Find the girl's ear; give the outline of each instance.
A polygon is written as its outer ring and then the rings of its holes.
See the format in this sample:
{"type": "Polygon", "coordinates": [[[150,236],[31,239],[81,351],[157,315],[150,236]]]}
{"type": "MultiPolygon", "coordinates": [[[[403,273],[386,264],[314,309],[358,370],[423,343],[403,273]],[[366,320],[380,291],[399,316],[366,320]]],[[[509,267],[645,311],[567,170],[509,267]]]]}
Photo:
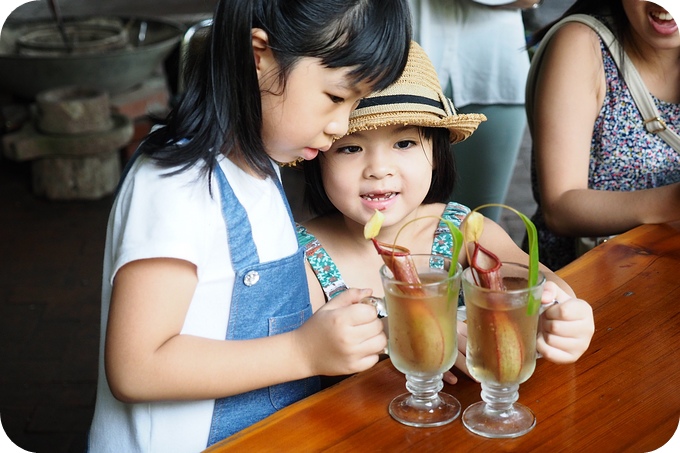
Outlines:
{"type": "Polygon", "coordinates": [[[255,27],[252,31],[252,45],[256,70],[259,79],[264,74],[268,73],[275,61],[270,47],[268,43],[268,34],[263,30],[255,27]]]}

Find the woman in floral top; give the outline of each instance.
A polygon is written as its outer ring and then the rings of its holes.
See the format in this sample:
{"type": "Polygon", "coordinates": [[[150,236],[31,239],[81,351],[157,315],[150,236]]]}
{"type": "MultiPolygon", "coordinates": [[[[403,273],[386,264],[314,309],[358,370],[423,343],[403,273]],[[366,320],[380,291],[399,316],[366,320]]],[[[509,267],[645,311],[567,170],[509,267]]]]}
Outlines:
{"type": "MultiPolygon", "coordinates": [[[[642,224],[666,222],[680,218],[680,150],[674,149],[658,135],[649,131],[611,54],[596,32],[587,25],[572,22],[564,25],[554,35],[545,51],[538,71],[535,85],[528,84],[527,92],[535,101],[527,106],[533,142],[534,163],[532,185],[538,208],[533,218],[539,232],[540,255],[543,263],[556,271],[576,258],[578,237],[603,237],[621,233],[642,224]]],[[[578,0],[563,16],[581,13],[591,15],[608,25],[642,78],[668,128],[680,133],[680,35],[676,23],[668,12],[654,3],[636,0],[608,0],[598,1],[578,0]]],[[[550,26],[534,36],[534,41],[540,40],[550,26]]]]}

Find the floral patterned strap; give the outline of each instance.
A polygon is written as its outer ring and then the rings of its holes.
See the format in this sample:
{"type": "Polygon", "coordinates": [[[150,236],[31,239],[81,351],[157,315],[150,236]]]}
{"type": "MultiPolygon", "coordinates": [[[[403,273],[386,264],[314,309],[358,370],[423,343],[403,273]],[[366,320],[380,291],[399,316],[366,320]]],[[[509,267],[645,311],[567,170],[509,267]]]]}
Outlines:
{"type": "MultiPolygon", "coordinates": [[[[305,247],[305,256],[316,276],[326,296],[326,300],[330,300],[348,288],[341,276],[340,272],[330,256],[315,236],[308,232],[306,228],[298,224],[297,229],[298,244],[305,247]]],[[[452,236],[445,222],[441,221],[435,231],[432,249],[432,253],[450,257],[453,243],[452,236]]],[[[450,201],[442,214],[442,218],[451,221],[458,227],[470,210],[466,206],[450,201]]]]}
{"type": "Polygon", "coordinates": [[[305,256],[316,276],[325,294],[327,301],[331,299],[348,288],[342,278],[339,270],[327,252],[321,245],[317,238],[308,232],[306,228],[298,224],[297,227],[298,244],[305,247],[305,256]]]}
{"type": "MultiPolygon", "coordinates": [[[[444,221],[440,221],[438,226],[435,232],[432,247],[432,253],[442,255],[451,258],[453,243],[453,236],[448,227],[444,221]]],[[[454,202],[449,202],[441,216],[444,219],[451,221],[456,227],[460,226],[465,217],[471,211],[468,207],[454,202]]],[[[458,307],[464,307],[464,296],[461,286],[458,301],[458,307]]]]}
{"type": "MultiPolygon", "coordinates": [[[[451,252],[453,244],[453,237],[446,224],[444,221],[440,221],[435,233],[431,251],[434,254],[442,255],[451,258],[451,252]]],[[[467,207],[455,202],[449,202],[441,216],[442,218],[452,222],[455,226],[459,227],[465,217],[471,210],[467,207]]]]}

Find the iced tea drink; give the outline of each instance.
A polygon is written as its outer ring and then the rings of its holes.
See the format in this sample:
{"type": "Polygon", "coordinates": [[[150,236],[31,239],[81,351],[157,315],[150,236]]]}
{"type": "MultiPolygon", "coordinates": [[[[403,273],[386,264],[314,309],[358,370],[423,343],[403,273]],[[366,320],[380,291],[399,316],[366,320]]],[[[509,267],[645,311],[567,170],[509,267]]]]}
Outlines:
{"type": "Polygon", "coordinates": [[[429,255],[423,256],[413,255],[421,284],[411,285],[393,280],[387,268],[383,274],[383,282],[389,322],[389,355],[395,367],[404,374],[415,376],[431,376],[445,372],[453,366],[457,353],[457,306],[460,284],[459,271],[449,276],[450,260],[442,257],[433,258],[429,255]]]}
{"type": "Polygon", "coordinates": [[[468,331],[466,364],[471,375],[478,381],[495,386],[504,386],[523,383],[533,374],[536,361],[536,344],[538,313],[528,314],[527,306],[530,294],[540,301],[544,279],[542,273],[539,277],[539,284],[528,289],[526,266],[509,263],[504,263],[501,270],[506,291],[496,291],[476,286],[472,278],[472,269],[466,269],[463,274],[463,286],[465,298],[468,331]]]}

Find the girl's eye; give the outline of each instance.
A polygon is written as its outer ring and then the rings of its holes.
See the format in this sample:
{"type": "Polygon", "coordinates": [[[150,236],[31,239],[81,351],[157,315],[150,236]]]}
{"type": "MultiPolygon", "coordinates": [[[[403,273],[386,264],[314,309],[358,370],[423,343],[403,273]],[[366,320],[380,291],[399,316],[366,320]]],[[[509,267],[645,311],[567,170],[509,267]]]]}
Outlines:
{"type": "Polygon", "coordinates": [[[413,146],[415,146],[416,142],[412,140],[401,140],[395,143],[395,148],[400,149],[407,149],[413,146]]]}
{"type": "Polygon", "coordinates": [[[355,145],[348,145],[346,146],[338,147],[337,152],[343,154],[353,154],[362,151],[362,147],[355,145]]]}
{"type": "Polygon", "coordinates": [[[344,98],[332,95],[329,95],[329,97],[333,103],[340,104],[344,102],[344,98]]]}

